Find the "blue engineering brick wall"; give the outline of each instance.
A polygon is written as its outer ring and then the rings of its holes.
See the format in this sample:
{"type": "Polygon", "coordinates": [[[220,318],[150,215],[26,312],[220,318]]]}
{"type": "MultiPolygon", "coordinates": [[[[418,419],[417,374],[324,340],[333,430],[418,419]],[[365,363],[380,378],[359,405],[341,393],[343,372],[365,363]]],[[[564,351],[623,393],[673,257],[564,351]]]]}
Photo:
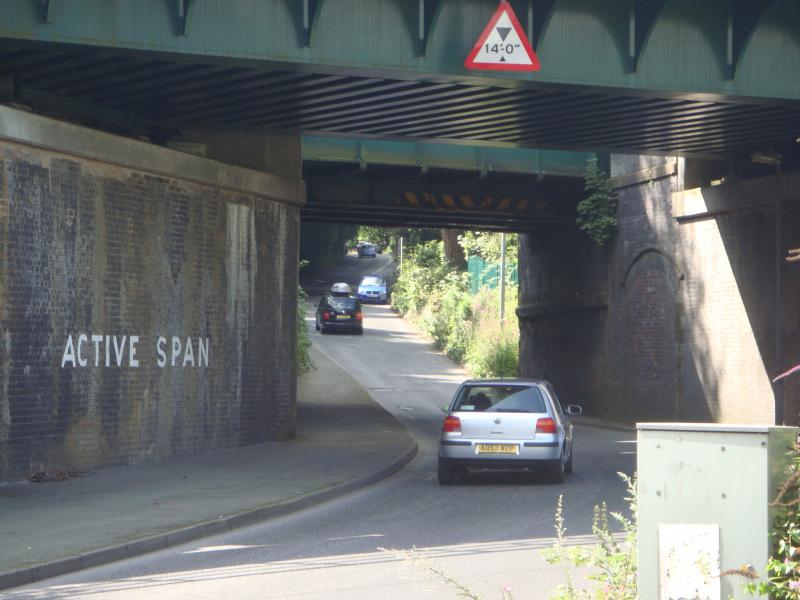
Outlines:
{"type": "Polygon", "coordinates": [[[0,142],[0,480],[20,479],[37,470],[86,469],[109,464],[145,462],[291,436],[294,431],[296,375],[295,366],[296,281],[299,208],[250,194],[68,156],[23,144],[0,142]]]}
{"type": "MultiPolygon", "coordinates": [[[[782,266],[783,364],[775,362],[774,176],[684,191],[680,162],[674,173],[619,187],[618,234],[609,248],[599,249],[575,228],[520,236],[520,365],[522,375],[550,378],[564,402],[582,404],[588,414],[623,421],[702,421],[772,423],[774,400],[769,379],[800,361],[800,267],[793,263],[782,266]]],[[[783,248],[800,247],[800,172],[783,173],[783,248]]],[[[612,175],[619,178],[669,163],[666,157],[612,156],[612,175]]],[[[785,419],[788,425],[800,423],[800,376],[784,380],[785,419]]]]}

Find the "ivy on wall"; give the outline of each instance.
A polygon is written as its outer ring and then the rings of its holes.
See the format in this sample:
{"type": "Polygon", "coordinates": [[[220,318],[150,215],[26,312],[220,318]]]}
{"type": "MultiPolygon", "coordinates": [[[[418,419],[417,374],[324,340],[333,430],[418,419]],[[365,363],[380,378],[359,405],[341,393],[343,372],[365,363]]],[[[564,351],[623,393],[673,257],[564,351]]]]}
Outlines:
{"type": "Polygon", "coordinates": [[[587,233],[592,240],[601,247],[606,246],[614,237],[617,227],[617,196],[613,191],[609,180],[605,173],[599,168],[597,158],[593,157],[587,160],[584,189],[588,195],[578,203],[577,208],[578,216],[576,221],[581,230],[587,233]]]}

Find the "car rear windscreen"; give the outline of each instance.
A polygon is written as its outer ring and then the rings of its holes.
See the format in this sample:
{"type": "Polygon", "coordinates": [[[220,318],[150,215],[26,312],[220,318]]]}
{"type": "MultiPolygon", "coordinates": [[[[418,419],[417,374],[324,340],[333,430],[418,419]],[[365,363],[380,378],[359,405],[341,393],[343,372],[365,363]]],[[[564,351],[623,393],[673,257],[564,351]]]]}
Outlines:
{"type": "Polygon", "coordinates": [[[454,406],[454,411],[473,412],[501,412],[546,413],[545,402],[541,391],[538,386],[511,385],[507,386],[465,386],[461,391],[454,406]]]}
{"type": "Polygon", "coordinates": [[[328,303],[331,308],[337,311],[347,310],[351,310],[355,309],[356,305],[356,299],[352,297],[328,297],[328,303]]]}

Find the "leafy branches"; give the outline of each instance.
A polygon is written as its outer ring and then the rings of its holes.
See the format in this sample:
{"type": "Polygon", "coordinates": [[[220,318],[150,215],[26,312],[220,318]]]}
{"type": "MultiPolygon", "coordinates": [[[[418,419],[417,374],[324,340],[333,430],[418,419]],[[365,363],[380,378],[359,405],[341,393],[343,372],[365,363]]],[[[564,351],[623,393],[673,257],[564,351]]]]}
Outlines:
{"type": "MultiPolygon", "coordinates": [[[[519,333],[517,327],[503,327],[499,321],[499,292],[495,290],[481,290],[475,297],[469,293],[469,275],[451,266],[445,258],[441,240],[413,246],[406,255],[402,272],[395,281],[392,292],[392,306],[431,338],[456,362],[466,362],[467,368],[479,377],[509,377],[518,375],[519,359],[519,333]]],[[[517,302],[517,286],[508,286],[506,298],[508,312],[512,314],[517,302]]]]}
{"type": "MultiPolygon", "coordinates": [[[[787,477],[776,498],[771,504],[775,511],[771,535],[773,543],[773,553],[767,562],[767,580],[750,581],[745,584],[745,589],[752,594],[769,594],[770,598],[777,600],[800,600],[800,446],[795,445],[791,451],[792,461],[787,471],[787,477]]],[[[735,574],[743,575],[751,579],[756,575],[734,570],[735,574]]]]}
{"type": "Polygon", "coordinates": [[[577,208],[578,214],[577,223],[581,230],[585,231],[593,241],[600,246],[606,246],[614,236],[617,226],[617,196],[613,191],[609,180],[605,173],[599,168],[596,156],[587,161],[584,190],[588,193],[586,197],[578,203],[577,208]]]}

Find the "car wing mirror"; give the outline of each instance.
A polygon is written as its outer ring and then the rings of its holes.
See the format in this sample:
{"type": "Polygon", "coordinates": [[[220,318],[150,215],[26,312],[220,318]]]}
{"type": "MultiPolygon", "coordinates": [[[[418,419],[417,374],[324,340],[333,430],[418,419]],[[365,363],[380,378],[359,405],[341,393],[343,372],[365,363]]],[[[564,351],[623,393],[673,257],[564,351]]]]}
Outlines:
{"type": "Polygon", "coordinates": [[[571,415],[572,416],[577,416],[582,414],[582,409],[580,406],[576,405],[568,405],[566,410],[567,414],[571,415]]]}

